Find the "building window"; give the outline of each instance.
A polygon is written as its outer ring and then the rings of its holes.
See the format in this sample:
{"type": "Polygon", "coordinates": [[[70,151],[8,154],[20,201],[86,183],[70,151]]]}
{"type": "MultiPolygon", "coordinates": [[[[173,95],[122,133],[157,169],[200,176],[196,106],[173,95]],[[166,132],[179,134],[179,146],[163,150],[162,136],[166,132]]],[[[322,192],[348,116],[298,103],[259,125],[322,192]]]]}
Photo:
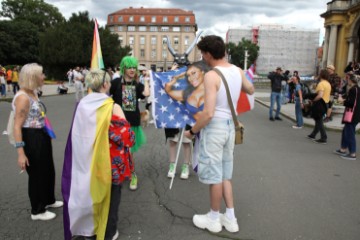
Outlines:
{"type": "Polygon", "coordinates": [[[178,37],[174,37],[174,45],[178,45],[179,43],[179,38],[178,37]]]}
{"type": "Polygon", "coordinates": [[[132,45],[134,44],[134,38],[135,37],[131,36],[129,38],[129,44],[132,45]]]}
{"type": "Polygon", "coordinates": [[[134,22],[134,16],[130,16],[129,18],[129,22],[134,22]]]}
{"type": "Polygon", "coordinates": [[[123,16],[119,16],[118,18],[118,22],[123,22],[123,16]]]}
{"type": "Polygon", "coordinates": [[[135,31],[135,26],[128,26],[128,31],[135,31]]]}
{"type": "Polygon", "coordinates": [[[141,16],[140,18],[140,22],[145,22],[145,16],[141,16]]]}
{"type": "Polygon", "coordinates": [[[152,16],[151,18],[151,22],[154,23],[156,22],[156,16],[152,16]]]}
{"type": "Polygon", "coordinates": [[[185,46],[189,45],[189,37],[186,36],[184,40],[184,42],[185,46]]]}
{"type": "Polygon", "coordinates": [[[190,32],[190,30],[191,30],[189,26],[185,26],[187,27],[184,27],[184,31],[186,32],[190,32]]]}
{"type": "Polygon", "coordinates": [[[168,50],[163,50],[162,53],[162,57],[163,59],[167,58],[167,54],[168,50]]]}
{"type": "Polygon", "coordinates": [[[185,22],[190,22],[190,17],[185,17],[185,22]]]}
{"type": "Polygon", "coordinates": [[[179,17],[177,16],[174,17],[174,22],[177,22],[175,23],[179,22],[179,17]]]}
{"type": "Polygon", "coordinates": [[[162,33],[163,32],[169,31],[169,27],[167,26],[162,26],[161,29],[162,33]]]}
{"type": "Polygon", "coordinates": [[[113,22],[113,16],[110,16],[109,21],[112,22],[113,22]]]}
{"type": "Polygon", "coordinates": [[[173,27],[173,32],[180,32],[180,27],[173,27]]]}
{"type": "Polygon", "coordinates": [[[145,44],[145,38],[146,37],[142,36],[140,38],[140,44],[143,45],[145,44]]]}
{"type": "Polygon", "coordinates": [[[156,45],[157,40],[155,36],[152,36],[151,39],[151,43],[152,45],[156,45]]]}
{"type": "Polygon", "coordinates": [[[146,26],[139,26],[139,31],[144,32],[146,31],[146,26]]]}
{"type": "Polygon", "coordinates": [[[140,49],[140,55],[141,57],[145,57],[145,50],[144,49],[140,49]]]}
{"type": "Polygon", "coordinates": [[[158,30],[157,26],[151,26],[150,29],[151,32],[157,32],[158,30]]]}
{"type": "Polygon", "coordinates": [[[168,22],[168,17],[167,16],[163,16],[163,22],[166,23],[168,22]]]}
{"type": "Polygon", "coordinates": [[[165,37],[163,37],[162,42],[163,44],[167,44],[167,38],[165,37]]]}
{"type": "Polygon", "coordinates": [[[151,57],[152,59],[156,58],[156,51],[154,48],[151,52],[151,57]]]}
{"type": "Polygon", "coordinates": [[[123,31],[123,26],[118,26],[118,31],[123,31]]]}

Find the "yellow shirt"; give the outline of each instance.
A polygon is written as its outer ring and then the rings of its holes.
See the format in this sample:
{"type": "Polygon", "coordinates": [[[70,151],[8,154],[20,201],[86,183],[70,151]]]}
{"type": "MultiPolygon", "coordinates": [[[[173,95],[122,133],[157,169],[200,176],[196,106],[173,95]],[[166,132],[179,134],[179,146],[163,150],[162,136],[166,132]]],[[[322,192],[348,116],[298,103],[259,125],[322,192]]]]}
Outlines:
{"type": "Polygon", "coordinates": [[[12,76],[12,82],[18,82],[18,72],[17,71],[13,71],[12,76]]]}
{"type": "Polygon", "coordinates": [[[323,94],[322,99],[326,102],[324,103],[328,103],[330,100],[331,87],[330,83],[326,80],[321,80],[318,84],[316,88],[316,92],[318,93],[319,91],[323,91],[323,94]]]}

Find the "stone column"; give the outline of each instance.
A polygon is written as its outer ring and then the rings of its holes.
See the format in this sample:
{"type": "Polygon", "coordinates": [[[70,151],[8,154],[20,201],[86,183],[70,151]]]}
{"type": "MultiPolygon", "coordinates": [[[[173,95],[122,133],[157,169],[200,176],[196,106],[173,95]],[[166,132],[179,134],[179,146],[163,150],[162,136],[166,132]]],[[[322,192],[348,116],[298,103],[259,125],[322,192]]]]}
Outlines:
{"type": "Polygon", "coordinates": [[[327,26],[326,29],[324,41],[323,53],[322,60],[322,66],[319,67],[321,68],[326,68],[327,64],[327,60],[329,44],[329,38],[330,30],[327,26]]]}
{"type": "Polygon", "coordinates": [[[347,65],[350,61],[351,63],[354,59],[354,41],[353,39],[349,39],[349,45],[348,52],[347,65]]]}
{"type": "Polygon", "coordinates": [[[330,36],[329,42],[329,46],[327,60],[327,65],[331,64],[334,65],[335,61],[336,51],[337,37],[338,29],[338,25],[331,25],[330,36]]]}

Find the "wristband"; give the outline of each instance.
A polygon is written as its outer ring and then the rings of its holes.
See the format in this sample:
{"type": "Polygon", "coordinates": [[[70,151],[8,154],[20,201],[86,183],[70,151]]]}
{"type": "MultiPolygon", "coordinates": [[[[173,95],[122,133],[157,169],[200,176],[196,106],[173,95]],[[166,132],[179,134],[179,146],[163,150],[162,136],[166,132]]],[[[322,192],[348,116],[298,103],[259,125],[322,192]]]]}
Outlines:
{"type": "Polygon", "coordinates": [[[192,130],[191,128],[189,131],[191,135],[195,135],[195,134],[192,130]]]}
{"type": "Polygon", "coordinates": [[[21,148],[25,146],[25,142],[23,141],[19,142],[15,142],[14,147],[17,148],[21,148]]]}

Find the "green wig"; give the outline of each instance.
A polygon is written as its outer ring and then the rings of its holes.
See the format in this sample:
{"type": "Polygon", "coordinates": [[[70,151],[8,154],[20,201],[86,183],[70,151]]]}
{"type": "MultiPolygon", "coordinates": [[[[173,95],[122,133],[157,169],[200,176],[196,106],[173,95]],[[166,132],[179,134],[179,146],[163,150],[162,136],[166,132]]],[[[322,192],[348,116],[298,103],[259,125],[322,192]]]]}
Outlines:
{"type": "Polygon", "coordinates": [[[120,71],[121,75],[124,75],[125,69],[125,68],[129,68],[134,67],[136,70],[137,73],[138,69],[138,61],[135,57],[129,56],[125,56],[127,57],[123,57],[120,63],[120,71]]]}

